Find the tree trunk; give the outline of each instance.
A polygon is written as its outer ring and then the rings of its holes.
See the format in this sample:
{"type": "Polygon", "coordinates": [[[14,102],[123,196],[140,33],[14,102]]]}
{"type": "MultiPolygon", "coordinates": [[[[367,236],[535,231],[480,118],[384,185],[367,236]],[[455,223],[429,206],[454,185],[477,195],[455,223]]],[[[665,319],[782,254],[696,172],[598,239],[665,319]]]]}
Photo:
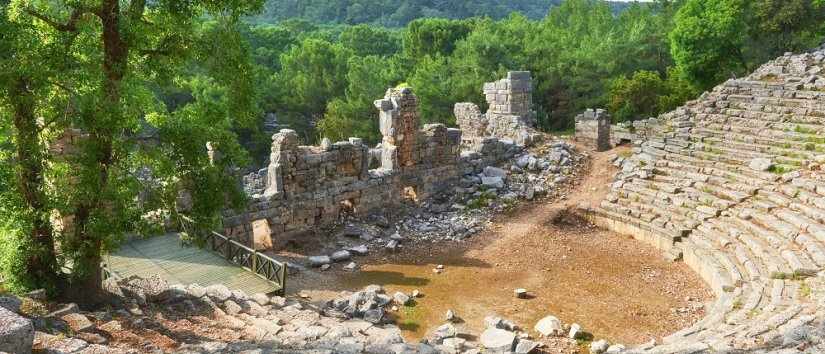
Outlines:
{"type": "Polygon", "coordinates": [[[32,226],[26,246],[31,247],[27,251],[27,272],[38,287],[51,288],[57,286],[58,274],[58,267],[55,255],[53,232],[51,224],[48,218],[49,212],[44,189],[44,182],[43,171],[45,159],[44,148],[39,138],[39,133],[34,110],[36,102],[30,86],[30,79],[20,76],[14,84],[10,94],[14,112],[13,116],[17,139],[16,150],[18,166],[17,171],[17,182],[19,191],[26,205],[31,218],[32,226]]]}
{"type": "MultiPolygon", "coordinates": [[[[89,127],[89,138],[95,148],[95,162],[94,166],[97,170],[97,178],[94,185],[101,191],[108,189],[110,168],[115,162],[113,151],[113,141],[120,132],[118,128],[122,123],[121,96],[121,82],[124,77],[128,63],[128,47],[122,36],[120,25],[120,5],[118,0],[105,0],[97,14],[101,21],[102,27],[101,39],[103,46],[103,67],[101,111],[89,127]]],[[[110,236],[92,231],[87,227],[93,215],[99,217],[105,214],[105,206],[100,197],[101,193],[97,193],[92,197],[80,201],[75,210],[75,237],[80,243],[79,255],[75,261],[80,276],[67,294],[71,297],[82,296],[79,301],[91,306],[101,303],[106,298],[102,286],[102,272],[100,268],[103,238],[110,236]],[[82,293],[75,293],[78,289],[82,293]]]]}

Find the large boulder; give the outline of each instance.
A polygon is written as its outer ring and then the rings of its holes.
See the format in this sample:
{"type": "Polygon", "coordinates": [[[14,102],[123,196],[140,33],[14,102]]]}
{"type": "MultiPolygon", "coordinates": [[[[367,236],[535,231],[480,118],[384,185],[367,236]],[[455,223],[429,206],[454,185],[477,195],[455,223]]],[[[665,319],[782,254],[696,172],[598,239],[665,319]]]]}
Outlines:
{"type": "Polygon", "coordinates": [[[514,354],[528,354],[534,351],[538,347],[540,343],[533,341],[525,339],[521,339],[516,346],[514,354]]]}
{"type": "Polygon", "coordinates": [[[34,328],[31,320],[20,316],[15,313],[8,310],[4,307],[0,307],[0,336],[0,352],[17,353],[31,353],[32,349],[32,345],[34,338],[34,328]]]}
{"type": "Polygon", "coordinates": [[[505,178],[507,175],[507,171],[503,169],[496,167],[492,166],[488,166],[483,169],[483,174],[488,177],[498,177],[505,178]]]}
{"type": "Polygon", "coordinates": [[[329,264],[333,261],[332,260],[329,256],[323,255],[321,256],[310,256],[308,259],[310,266],[315,267],[320,267],[324,265],[329,264]]]}
{"type": "Polygon", "coordinates": [[[589,349],[591,354],[602,354],[606,352],[608,350],[609,346],[608,342],[606,340],[602,339],[591,343],[589,349]]]}
{"type": "Polygon", "coordinates": [[[73,313],[62,316],[62,318],[74,332],[81,332],[88,331],[94,329],[94,325],[85,315],[78,313],[73,313]]]}
{"type": "Polygon", "coordinates": [[[770,170],[773,165],[772,161],[768,159],[764,158],[755,158],[750,161],[749,166],[752,169],[758,171],[766,171],[770,170]]]}
{"type": "Polygon", "coordinates": [[[15,313],[19,313],[21,305],[22,305],[22,301],[16,297],[12,296],[0,296],[0,306],[10,311],[15,313]]]}
{"type": "Polygon", "coordinates": [[[486,350],[485,353],[507,353],[513,351],[513,349],[516,339],[515,333],[501,329],[495,328],[488,328],[481,334],[480,341],[486,350]]]}
{"type": "Polygon", "coordinates": [[[220,284],[215,284],[206,287],[205,290],[207,296],[213,301],[221,303],[231,298],[232,297],[232,293],[229,288],[224,285],[220,284]]]}
{"type": "Polygon", "coordinates": [[[397,304],[402,306],[407,305],[410,301],[411,297],[406,294],[402,292],[396,292],[393,297],[393,298],[397,304]]]}
{"type": "Polygon", "coordinates": [[[431,335],[432,340],[437,344],[441,344],[445,339],[454,337],[458,334],[457,330],[454,325],[447,323],[449,324],[444,324],[440,326],[433,331],[431,335]]]}
{"type": "Polygon", "coordinates": [[[545,337],[550,336],[557,336],[563,334],[563,330],[562,325],[560,320],[554,316],[546,316],[537,323],[534,328],[538,333],[545,337]]]}
{"type": "Polygon", "coordinates": [[[346,250],[341,250],[332,254],[330,258],[334,262],[340,262],[344,261],[349,260],[352,256],[350,252],[346,250]]]}
{"type": "Polygon", "coordinates": [[[504,181],[502,177],[483,177],[481,178],[482,182],[482,185],[489,188],[500,189],[504,188],[504,181]]]}

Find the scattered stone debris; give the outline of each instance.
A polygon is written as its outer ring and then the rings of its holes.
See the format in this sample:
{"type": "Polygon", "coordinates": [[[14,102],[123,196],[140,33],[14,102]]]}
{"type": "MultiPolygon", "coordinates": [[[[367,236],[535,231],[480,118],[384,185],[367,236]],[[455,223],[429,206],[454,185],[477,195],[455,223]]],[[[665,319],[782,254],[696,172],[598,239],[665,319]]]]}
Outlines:
{"type": "MultiPolygon", "coordinates": [[[[446,241],[461,242],[478,233],[488,225],[495,214],[504,211],[520,201],[528,201],[543,197],[559,197],[560,187],[574,178],[587,159],[587,155],[578,152],[566,142],[547,139],[547,143],[539,144],[528,150],[518,145],[507,145],[510,158],[498,166],[485,166],[466,173],[452,190],[412,204],[408,204],[394,215],[375,213],[362,217],[349,216],[327,233],[334,237],[326,241],[323,254],[307,258],[308,266],[316,268],[327,269],[324,265],[339,262],[346,262],[355,257],[367,255],[372,250],[383,250],[390,253],[401,252],[405,245],[446,241]]],[[[432,270],[437,274],[444,272],[444,265],[439,265],[432,270]]]]}

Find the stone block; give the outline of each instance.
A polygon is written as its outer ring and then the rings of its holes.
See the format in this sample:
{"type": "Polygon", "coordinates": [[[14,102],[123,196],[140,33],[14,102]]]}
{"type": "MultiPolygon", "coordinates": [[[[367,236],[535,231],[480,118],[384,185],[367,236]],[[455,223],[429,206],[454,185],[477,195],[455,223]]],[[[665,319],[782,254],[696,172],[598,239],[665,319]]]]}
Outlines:
{"type": "Polygon", "coordinates": [[[0,352],[17,353],[31,353],[34,336],[34,329],[32,321],[8,310],[4,307],[0,307],[0,334],[0,352]]]}

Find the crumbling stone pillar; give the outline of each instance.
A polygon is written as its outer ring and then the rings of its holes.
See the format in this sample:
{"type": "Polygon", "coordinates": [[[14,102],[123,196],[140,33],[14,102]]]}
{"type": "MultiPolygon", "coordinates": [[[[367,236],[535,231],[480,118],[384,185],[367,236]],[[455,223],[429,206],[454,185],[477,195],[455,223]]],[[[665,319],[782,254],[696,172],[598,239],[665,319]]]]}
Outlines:
{"type": "Polygon", "coordinates": [[[507,73],[507,78],[495,82],[485,83],[483,89],[489,108],[488,113],[518,116],[526,117],[531,116],[532,96],[532,80],[530,71],[512,71],[507,73]]]}
{"type": "Polygon", "coordinates": [[[416,137],[420,123],[417,98],[410,88],[391,89],[386,92],[384,99],[376,100],[374,104],[379,110],[380,128],[383,138],[382,168],[390,170],[412,166],[415,164],[414,150],[416,142],[416,137]]]}
{"type": "Polygon", "coordinates": [[[271,149],[270,162],[267,171],[266,189],[264,195],[271,196],[285,192],[284,183],[285,175],[289,174],[290,166],[295,163],[297,149],[299,145],[299,141],[297,133],[294,130],[284,129],[272,137],[273,141],[271,149]]]}
{"type": "Polygon", "coordinates": [[[610,115],[603,109],[589,109],[575,117],[575,140],[596,151],[606,151],[612,148],[610,139],[611,131],[611,122],[610,115]]]}
{"type": "Polygon", "coordinates": [[[470,103],[459,103],[455,105],[454,112],[457,123],[464,133],[464,138],[468,143],[481,138],[492,137],[509,140],[519,145],[530,146],[542,137],[534,128],[535,124],[535,114],[532,110],[532,79],[529,71],[513,71],[508,73],[506,78],[494,82],[484,83],[483,92],[489,107],[486,113],[482,115],[477,105],[470,103]]]}

